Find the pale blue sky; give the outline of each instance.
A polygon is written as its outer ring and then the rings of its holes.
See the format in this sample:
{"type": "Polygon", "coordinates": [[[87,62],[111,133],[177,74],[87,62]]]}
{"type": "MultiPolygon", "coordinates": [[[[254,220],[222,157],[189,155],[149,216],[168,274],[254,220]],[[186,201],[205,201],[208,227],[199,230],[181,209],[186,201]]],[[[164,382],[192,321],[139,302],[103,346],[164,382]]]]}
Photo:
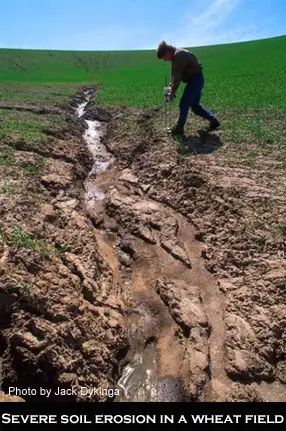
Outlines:
{"type": "Polygon", "coordinates": [[[265,38],[286,34],[286,0],[9,0],[1,0],[0,48],[56,49],[63,50],[116,50],[155,49],[162,38],[172,44],[183,47],[192,47],[265,38]]]}

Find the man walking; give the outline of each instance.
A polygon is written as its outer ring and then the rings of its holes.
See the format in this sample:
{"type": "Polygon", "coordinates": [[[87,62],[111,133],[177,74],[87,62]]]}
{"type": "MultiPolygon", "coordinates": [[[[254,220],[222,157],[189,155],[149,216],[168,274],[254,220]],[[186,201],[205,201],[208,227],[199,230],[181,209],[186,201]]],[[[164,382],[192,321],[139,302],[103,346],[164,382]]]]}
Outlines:
{"type": "Polygon", "coordinates": [[[172,74],[171,89],[169,95],[170,101],[174,99],[177,90],[179,86],[180,82],[187,83],[180,101],[180,113],[177,125],[171,129],[172,135],[184,135],[184,127],[188,116],[189,108],[191,108],[194,114],[199,116],[209,121],[210,125],[208,130],[211,131],[218,129],[220,124],[216,117],[210,112],[200,105],[200,101],[204,84],[204,78],[201,64],[193,53],[184,49],[179,49],[162,41],[157,48],[157,58],[172,62],[172,74]]]}

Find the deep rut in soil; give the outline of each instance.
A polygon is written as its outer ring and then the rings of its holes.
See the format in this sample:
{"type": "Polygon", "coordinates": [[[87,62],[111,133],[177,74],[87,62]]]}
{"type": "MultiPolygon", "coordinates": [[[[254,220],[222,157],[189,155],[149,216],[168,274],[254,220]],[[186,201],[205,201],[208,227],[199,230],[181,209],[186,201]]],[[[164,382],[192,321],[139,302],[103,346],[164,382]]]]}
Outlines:
{"type": "MultiPolygon", "coordinates": [[[[196,231],[186,219],[169,207],[153,200],[148,197],[148,191],[141,187],[138,179],[129,169],[119,170],[101,142],[104,135],[100,121],[86,121],[87,129],[83,136],[93,157],[94,165],[85,184],[85,194],[86,210],[95,227],[95,232],[100,256],[112,271],[113,279],[112,291],[108,299],[102,290],[100,300],[108,300],[120,307],[123,311],[128,329],[130,346],[126,356],[121,362],[120,370],[116,386],[120,391],[114,401],[218,401],[221,393],[226,393],[229,388],[229,382],[224,369],[224,354],[223,343],[224,337],[223,302],[215,280],[203,265],[201,257],[201,245],[195,238],[196,231]],[[101,229],[108,225],[112,230],[101,229]]],[[[78,116],[83,117],[90,96],[87,91],[85,100],[77,109],[78,116]]]]}
{"type": "MultiPolygon", "coordinates": [[[[32,176],[15,172],[14,166],[1,167],[2,177],[13,181],[17,189],[14,195],[1,193],[0,292],[1,389],[7,394],[10,387],[17,387],[25,401],[88,401],[92,402],[133,401],[285,401],[285,294],[286,266],[282,254],[284,241],[269,234],[269,241],[262,247],[263,223],[249,233],[249,223],[259,213],[268,222],[283,212],[283,184],[278,183],[279,203],[272,212],[271,189],[257,171],[229,168],[223,150],[207,156],[181,157],[177,146],[158,129],[160,111],[111,108],[107,110],[95,105],[93,99],[95,90],[91,88],[72,97],[68,110],[77,116],[78,130],[57,139],[49,146],[36,151],[25,142],[18,143],[13,155],[17,164],[30,163],[38,168],[32,176]],[[24,394],[32,384],[36,395],[24,394]],[[74,392],[57,395],[58,388],[74,392]],[[38,167],[39,154],[45,158],[44,163],[38,167]],[[50,395],[40,393],[39,388],[46,388],[50,395]]],[[[210,145],[217,141],[217,137],[206,137],[210,145]]]]}
{"type": "MultiPolygon", "coordinates": [[[[248,235],[249,221],[259,212],[269,220],[283,212],[282,184],[278,187],[280,203],[272,215],[269,204],[272,190],[257,173],[228,167],[223,151],[208,156],[180,157],[177,146],[158,129],[160,111],[117,108],[103,109],[93,103],[94,88],[88,88],[71,98],[69,110],[77,120],[78,130],[55,140],[51,146],[35,151],[26,143],[21,142],[14,153],[16,162],[37,164],[39,153],[45,157],[45,164],[31,177],[14,171],[13,166],[1,170],[18,188],[14,195],[0,194],[2,238],[0,244],[0,327],[1,355],[0,386],[7,395],[10,387],[18,387],[25,401],[88,401],[93,402],[132,401],[285,401],[285,293],[286,266],[282,256],[283,242],[271,236],[266,247],[261,247],[261,229],[248,235]],[[30,249],[15,233],[35,238],[30,249]],[[73,390],[72,394],[56,395],[58,388],[73,390]],[[24,393],[32,384],[37,395],[29,396],[24,393]],[[40,386],[51,393],[39,396],[40,386]],[[38,248],[46,239],[48,249],[38,248]]],[[[218,138],[209,135],[206,143],[212,145],[218,138]]]]}

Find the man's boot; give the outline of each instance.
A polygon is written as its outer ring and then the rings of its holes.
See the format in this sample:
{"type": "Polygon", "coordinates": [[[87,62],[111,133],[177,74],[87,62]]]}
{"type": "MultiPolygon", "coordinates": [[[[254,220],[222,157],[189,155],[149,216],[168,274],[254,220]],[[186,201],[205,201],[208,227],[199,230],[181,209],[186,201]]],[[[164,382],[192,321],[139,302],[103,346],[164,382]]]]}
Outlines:
{"type": "Polygon", "coordinates": [[[210,124],[208,130],[211,131],[217,130],[220,126],[220,122],[215,118],[213,118],[210,120],[210,124]]]}
{"type": "Polygon", "coordinates": [[[184,126],[181,126],[177,124],[177,125],[172,128],[171,129],[171,134],[174,136],[183,136],[184,134],[184,126]]]}

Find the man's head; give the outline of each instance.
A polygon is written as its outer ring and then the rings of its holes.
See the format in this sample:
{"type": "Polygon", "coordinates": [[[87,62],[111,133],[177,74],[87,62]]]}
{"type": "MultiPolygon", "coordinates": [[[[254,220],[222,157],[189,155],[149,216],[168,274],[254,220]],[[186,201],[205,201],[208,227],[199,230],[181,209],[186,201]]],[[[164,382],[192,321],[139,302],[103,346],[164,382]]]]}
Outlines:
{"type": "Polygon", "coordinates": [[[173,48],[170,44],[169,46],[165,41],[163,41],[158,45],[157,52],[157,57],[158,59],[162,59],[165,61],[170,61],[172,60],[173,52],[173,48]]]}

